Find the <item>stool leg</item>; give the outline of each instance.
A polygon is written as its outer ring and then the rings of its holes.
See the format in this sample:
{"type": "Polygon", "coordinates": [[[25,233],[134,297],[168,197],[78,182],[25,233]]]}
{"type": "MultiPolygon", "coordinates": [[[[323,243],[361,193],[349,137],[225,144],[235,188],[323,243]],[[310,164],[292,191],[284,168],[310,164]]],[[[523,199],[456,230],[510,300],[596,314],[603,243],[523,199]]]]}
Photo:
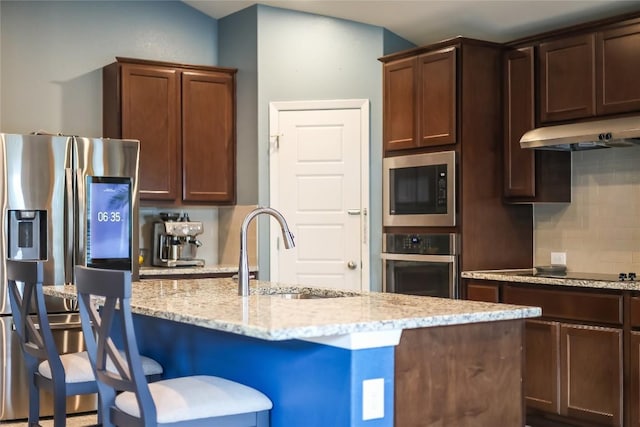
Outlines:
{"type": "Polygon", "coordinates": [[[38,361],[30,355],[25,357],[29,381],[29,409],[28,422],[30,426],[32,425],[37,426],[39,422],[40,399],[39,398],[39,387],[37,383],[36,373],[38,361]]]}
{"type": "Polygon", "coordinates": [[[53,389],[54,409],[54,427],[66,427],[66,395],[65,384],[54,383],[53,389]]]}

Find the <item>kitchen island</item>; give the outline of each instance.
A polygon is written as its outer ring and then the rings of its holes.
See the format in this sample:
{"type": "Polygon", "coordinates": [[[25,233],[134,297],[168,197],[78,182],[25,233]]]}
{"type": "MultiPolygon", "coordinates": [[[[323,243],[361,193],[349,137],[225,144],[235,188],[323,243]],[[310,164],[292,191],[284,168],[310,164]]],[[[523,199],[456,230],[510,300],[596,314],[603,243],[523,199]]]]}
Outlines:
{"type": "MultiPolygon", "coordinates": [[[[466,426],[523,425],[522,366],[523,320],[541,315],[539,308],[394,294],[344,292],[330,289],[288,286],[271,282],[251,281],[251,296],[237,296],[237,281],[230,279],[198,279],[194,280],[144,280],[133,284],[132,304],[141,351],[162,363],[167,377],[203,373],[223,376],[252,386],[266,393],[274,403],[271,419],[273,427],[318,426],[381,426],[444,425],[466,426]]],[[[75,286],[45,286],[45,294],[75,298],[75,286]]]]}

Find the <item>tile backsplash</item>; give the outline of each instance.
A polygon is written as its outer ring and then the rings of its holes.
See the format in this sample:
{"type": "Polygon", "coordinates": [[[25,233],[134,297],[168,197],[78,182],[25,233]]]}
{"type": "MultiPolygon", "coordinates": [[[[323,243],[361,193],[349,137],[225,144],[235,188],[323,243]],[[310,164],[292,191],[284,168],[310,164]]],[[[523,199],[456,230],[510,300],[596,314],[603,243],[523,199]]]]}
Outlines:
{"type": "MultiPolygon", "coordinates": [[[[187,213],[191,221],[202,221],[204,226],[204,232],[198,236],[203,245],[198,249],[197,257],[205,260],[205,265],[233,265],[238,263],[240,227],[245,215],[256,206],[231,206],[217,207],[206,207],[170,208],[141,207],[139,211],[140,225],[140,248],[146,249],[145,266],[151,265],[153,223],[160,219],[160,212],[166,212],[187,213]]],[[[251,266],[257,265],[257,232],[253,223],[249,231],[248,237],[249,261],[251,266]]]]}
{"type": "Polygon", "coordinates": [[[550,252],[567,252],[567,270],[578,272],[611,273],[640,271],[640,147],[591,150],[572,153],[572,202],[568,204],[538,204],[534,206],[534,265],[550,265],[550,252]]]}

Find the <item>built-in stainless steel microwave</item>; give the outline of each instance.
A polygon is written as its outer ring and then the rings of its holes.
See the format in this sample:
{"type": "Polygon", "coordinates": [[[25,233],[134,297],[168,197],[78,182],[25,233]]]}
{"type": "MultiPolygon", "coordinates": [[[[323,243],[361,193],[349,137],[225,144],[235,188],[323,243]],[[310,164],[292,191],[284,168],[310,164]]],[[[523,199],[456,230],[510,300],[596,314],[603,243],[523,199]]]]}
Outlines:
{"type": "Polygon", "coordinates": [[[456,154],[452,151],[429,153],[383,158],[383,226],[433,226],[444,227],[456,225],[456,208],[455,199],[456,177],[456,154]]]}

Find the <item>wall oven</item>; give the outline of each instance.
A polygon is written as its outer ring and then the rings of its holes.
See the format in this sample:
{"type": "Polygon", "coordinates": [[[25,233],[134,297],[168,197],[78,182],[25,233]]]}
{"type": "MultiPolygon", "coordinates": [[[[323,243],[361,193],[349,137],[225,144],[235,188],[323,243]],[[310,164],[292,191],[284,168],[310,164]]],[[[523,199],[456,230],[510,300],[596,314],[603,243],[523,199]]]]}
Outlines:
{"type": "Polygon", "coordinates": [[[383,226],[440,226],[444,227],[456,225],[456,205],[455,201],[456,175],[456,153],[451,151],[383,158],[383,226]]]}
{"type": "Polygon", "coordinates": [[[383,238],[383,252],[381,256],[383,264],[383,291],[387,292],[450,298],[459,298],[458,280],[459,274],[458,270],[459,240],[458,234],[451,233],[425,234],[406,234],[384,233],[383,238]]]}

